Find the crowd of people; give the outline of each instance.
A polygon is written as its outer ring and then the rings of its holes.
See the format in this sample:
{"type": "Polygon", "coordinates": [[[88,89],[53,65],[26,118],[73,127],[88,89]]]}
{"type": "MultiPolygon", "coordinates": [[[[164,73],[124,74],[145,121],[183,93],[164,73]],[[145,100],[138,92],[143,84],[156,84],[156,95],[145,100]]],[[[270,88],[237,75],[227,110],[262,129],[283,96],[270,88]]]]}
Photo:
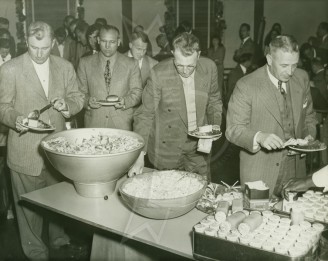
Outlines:
{"type": "MultiPolygon", "coordinates": [[[[95,127],[123,129],[137,132],[145,139],[145,147],[128,173],[129,177],[140,174],[145,166],[161,170],[168,169],[177,169],[195,172],[210,179],[210,154],[200,149],[200,143],[211,150],[212,140],[201,141],[187,134],[204,125],[221,125],[223,106],[228,108],[226,138],[240,150],[240,179],[242,184],[248,181],[262,180],[270,187],[270,196],[277,197],[299,184],[293,178],[304,178],[306,174],[304,157],[284,148],[284,142],[291,138],[316,139],[316,119],[314,109],[316,101],[312,99],[310,88],[317,88],[325,100],[328,96],[325,69],[328,57],[328,23],[320,23],[316,37],[300,47],[293,36],[282,34],[281,24],[275,24],[265,39],[264,48],[259,48],[250,37],[251,27],[245,23],[241,24],[239,32],[241,43],[233,58],[237,64],[224,82],[224,67],[225,48],[219,35],[214,35],[205,57],[201,55],[199,40],[194,34],[189,23],[179,25],[170,43],[164,31],[155,39],[161,49],[158,54],[153,55],[150,41],[142,26],[137,26],[131,33],[128,52],[120,52],[121,40],[118,28],[99,17],[92,26],[71,16],[66,16],[62,27],[54,30],[45,22],[32,22],[27,29],[27,52],[16,57],[14,42],[8,30],[8,20],[0,17],[0,116],[2,140],[0,145],[8,148],[1,150],[0,165],[3,178],[6,159],[10,172],[14,205],[24,254],[31,260],[47,260],[49,256],[48,246],[42,240],[43,216],[19,203],[20,195],[54,184],[63,179],[48,163],[39,148],[40,141],[48,134],[29,131],[21,122],[33,111],[52,102],[53,108],[42,114],[41,119],[56,125],[56,131],[74,127],[82,128],[95,127]],[[117,102],[112,106],[103,106],[98,102],[111,96],[117,96],[117,102]],[[223,86],[226,86],[226,94],[222,96],[223,86]]],[[[58,248],[71,244],[70,239],[62,225],[53,219],[49,221],[49,247],[58,248]]],[[[94,260],[118,247],[115,243],[107,244],[111,249],[104,247],[106,239],[99,235],[95,235],[91,256],[94,260]]],[[[327,182],[318,182],[324,175],[316,175],[315,184],[327,187],[327,182]]]]}

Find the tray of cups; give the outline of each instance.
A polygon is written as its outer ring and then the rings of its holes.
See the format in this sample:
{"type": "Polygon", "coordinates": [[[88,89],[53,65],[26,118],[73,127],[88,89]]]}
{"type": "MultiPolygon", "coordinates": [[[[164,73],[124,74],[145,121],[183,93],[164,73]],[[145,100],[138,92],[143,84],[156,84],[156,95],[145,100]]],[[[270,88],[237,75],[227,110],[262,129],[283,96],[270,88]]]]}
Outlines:
{"type": "Polygon", "coordinates": [[[246,221],[240,221],[236,226],[226,226],[229,216],[226,220],[222,219],[222,215],[209,215],[193,227],[193,254],[196,260],[225,260],[229,261],[252,260],[272,260],[276,261],[291,260],[296,261],[311,260],[315,260],[316,252],[321,232],[328,227],[320,223],[314,223],[307,221],[302,221],[297,225],[293,225],[288,215],[276,214],[269,210],[261,211],[252,211],[243,209],[242,214],[236,212],[235,215],[241,216],[243,220],[252,216],[257,216],[261,221],[254,230],[245,230],[246,221]]]}

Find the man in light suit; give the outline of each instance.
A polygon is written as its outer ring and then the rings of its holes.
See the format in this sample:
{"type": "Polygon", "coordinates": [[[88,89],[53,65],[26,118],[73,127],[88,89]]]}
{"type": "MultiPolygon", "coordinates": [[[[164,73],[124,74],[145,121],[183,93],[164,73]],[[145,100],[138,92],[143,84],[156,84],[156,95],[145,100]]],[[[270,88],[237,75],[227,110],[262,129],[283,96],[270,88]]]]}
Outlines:
{"type": "Polygon", "coordinates": [[[137,31],[137,32],[132,33],[131,38],[129,45],[130,50],[127,52],[127,56],[132,57],[137,61],[140,69],[142,82],[142,83],[143,88],[146,84],[147,78],[149,77],[150,71],[158,62],[146,54],[149,41],[148,37],[145,33],[141,31],[137,31]]]}
{"type": "MultiPolygon", "coordinates": [[[[53,31],[49,25],[43,22],[32,22],[27,31],[27,40],[28,52],[2,65],[0,69],[0,116],[1,122],[10,128],[8,138],[8,165],[10,169],[17,218],[23,251],[30,260],[48,260],[48,250],[41,237],[42,231],[42,217],[32,210],[19,204],[20,195],[39,189],[58,182],[58,178],[52,170],[46,164],[39,145],[41,140],[50,133],[45,132],[31,131],[21,125],[24,118],[35,109],[39,109],[52,102],[54,107],[43,113],[40,117],[42,121],[53,124],[58,132],[65,129],[65,118],[78,113],[83,107],[83,94],[79,92],[74,69],[70,63],[59,57],[50,55],[51,49],[54,44],[54,38],[53,31]]],[[[69,244],[69,239],[59,227],[51,225],[49,232],[51,246],[58,247],[69,244]]]]}
{"type": "Polygon", "coordinates": [[[174,38],[173,45],[174,49],[173,51],[174,59],[168,59],[161,62],[153,68],[146,86],[143,92],[142,100],[142,104],[135,113],[134,122],[134,131],[140,134],[144,139],[146,144],[144,150],[140,155],[134,166],[130,170],[129,175],[138,174],[142,172],[145,152],[147,152],[151,164],[158,169],[179,169],[196,172],[204,176],[208,175],[209,167],[207,161],[209,156],[197,151],[197,144],[198,140],[187,135],[188,131],[207,124],[221,124],[222,103],[217,78],[217,69],[215,63],[208,58],[200,57],[199,44],[199,40],[193,34],[183,33],[174,38]]]}
{"type": "Polygon", "coordinates": [[[269,186],[271,195],[279,196],[284,182],[293,177],[300,177],[305,175],[305,159],[297,155],[287,155],[292,153],[284,146],[284,142],[291,138],[304,138],[309,140],[315,138],[316,132],[316,123],[315,114],[312,107],[312,99],[310,93],[309,79],[306,72],[297,68],[299,57],[299,48],[294,38],[290,36],[277,36],[270,44],[270,49],[267,55],[267,65],[244,77],[239,80],[231,97],[228,107],[226,137],[231,142],[241,147],[240,158],[240,171],[242,184],[249,181],[263,180],[269,186]]]}
{"type": "Polygon", "coordinates": [[[100,30],[98,40],[100,47],[100,52],[91,56],[83,57],[80,61],[77,72],[80,91],[85,94],[85,127],[102,127],[132,130],[132,123],[134,108],[140,104],[142,92],[140,73],[138,62],[124,55],[117,52],[117,49],[120,44],[119,31],[115,26],[105,25],[100,30]],[[108,95],[116,95],[120,97],[120,102],[112,106],[102,106],[96,101],[101,100],[105,100],[108,95]],[[105,71],[108,63],[110,72],[110,85],[106,86],[105,71]]]}

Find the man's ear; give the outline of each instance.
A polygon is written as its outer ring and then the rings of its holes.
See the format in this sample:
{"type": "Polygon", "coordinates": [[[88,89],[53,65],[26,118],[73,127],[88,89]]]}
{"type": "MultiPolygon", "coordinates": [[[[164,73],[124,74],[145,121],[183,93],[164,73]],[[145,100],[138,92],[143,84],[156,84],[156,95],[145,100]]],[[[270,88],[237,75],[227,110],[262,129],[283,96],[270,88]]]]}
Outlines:
{"type": "Polygon", "coordinates": [[[266,57],[267,62],[270,67],[272,64],[272,56],[269,54],[267,54],[266,57]]]}

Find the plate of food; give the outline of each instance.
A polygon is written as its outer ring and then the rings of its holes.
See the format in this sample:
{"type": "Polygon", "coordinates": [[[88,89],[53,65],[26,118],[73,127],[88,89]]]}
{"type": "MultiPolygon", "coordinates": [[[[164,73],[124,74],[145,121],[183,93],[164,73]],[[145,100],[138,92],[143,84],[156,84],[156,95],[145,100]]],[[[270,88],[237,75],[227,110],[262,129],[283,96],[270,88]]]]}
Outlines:
{"type": "Polygon", "coordinates": [[[41,120],[37,120],[25,118],[25,120],[24,118],[21,124],[20,122],[20,125],[31,130],[43,132],[47,131],[51,131],[55,130],[55,127],[53,125],[45,123],[45,122],[41,120]]]}
{"type": "Polygon", "coordinates": [[[188,135],[198,138],[209,138],[207,139],[214,138],[218,138],[222,136],[222,133],[219,125],[207,125],[199,127],[193,131],[189,132],[188,131],[188,135]]]}
{"type": "Polygon", "coordinates": [[[108,95],[105,100],[99,100],[96,102],[103,106],[113,106],[119,102],[119,97],[116,95],[108,95]]]}
{"type": "MultiPolygon", "coordinates": [[[[321,142],[318,140],[310,141],[302,140],[302,142],[298,141],[299,142],[287,145],[291,150],[293,150],[303,152],[313,152],[325,150],[327,148],[326,144],[321,142]],[[305,141],[307,142],[304,142],[305,141]]],[[[301,139],[296,139],[299,140],[301,139]]]]}

